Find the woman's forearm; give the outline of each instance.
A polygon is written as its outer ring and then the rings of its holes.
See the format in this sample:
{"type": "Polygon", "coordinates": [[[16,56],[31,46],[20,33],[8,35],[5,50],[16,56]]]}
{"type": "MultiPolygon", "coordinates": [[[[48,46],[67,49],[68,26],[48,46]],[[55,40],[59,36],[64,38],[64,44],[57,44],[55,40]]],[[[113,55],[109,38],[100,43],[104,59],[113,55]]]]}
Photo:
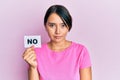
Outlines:
{"type": "Polygon", "coordinates": [[[31,80],[39,80],[39,76],[40,78],[37,68],[29,67],[28,74],[28,79],[31,80]]]}

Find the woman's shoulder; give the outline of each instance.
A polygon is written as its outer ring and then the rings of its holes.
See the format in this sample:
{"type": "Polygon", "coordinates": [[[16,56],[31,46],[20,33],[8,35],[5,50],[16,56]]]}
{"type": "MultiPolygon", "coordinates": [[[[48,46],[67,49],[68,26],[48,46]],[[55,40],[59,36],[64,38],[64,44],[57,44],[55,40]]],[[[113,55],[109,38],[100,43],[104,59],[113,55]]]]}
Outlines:
{"type": "Polygon", "coordinates": [[[80,51],[87,51],[88,50],[86,46],[86,45],[76,42],[72,42],[73,46],[72,44],[73,48],[74,49],[80,51]]]}
{"type": "Polygon", "coordinates": [[[86,45],[76,42],[72,42],[72,43],[74,47],[84,48],[85,46],[86,45]]]}
{"type": "Polygon", "coordinates": [[[74,47],[73,47],[79,54],[84,55],[89,54],[89,52],[86,46],[83,44],[75,42],[73,42],[74,47]]]}

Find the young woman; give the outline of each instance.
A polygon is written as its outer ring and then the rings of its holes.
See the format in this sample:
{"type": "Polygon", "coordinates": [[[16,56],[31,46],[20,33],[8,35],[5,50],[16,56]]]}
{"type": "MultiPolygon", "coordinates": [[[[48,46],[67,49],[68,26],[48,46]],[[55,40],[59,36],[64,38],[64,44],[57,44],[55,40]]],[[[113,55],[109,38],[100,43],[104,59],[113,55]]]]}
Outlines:
{"type": "Polygon", "coordinates": [[[23,57],[25,61],[29,64],[29,68],[28,72],[29,76],[29,80],[92,80],[92,76],[91,65],[89,54],[87,50],[83,45],[67,40],[66,39],[67,33],[71,30],[72,26],[72,20],[71,16],[69,12],[64,6],[60,5],[52,5],[47,11],[44,18],[44,22],[45,28],[50,38],[50,40],[48,43],[42,44],[42,47],[40,48],[34,48],[33,46],[25,50],[24,54],[23,52],[23,57]]]}

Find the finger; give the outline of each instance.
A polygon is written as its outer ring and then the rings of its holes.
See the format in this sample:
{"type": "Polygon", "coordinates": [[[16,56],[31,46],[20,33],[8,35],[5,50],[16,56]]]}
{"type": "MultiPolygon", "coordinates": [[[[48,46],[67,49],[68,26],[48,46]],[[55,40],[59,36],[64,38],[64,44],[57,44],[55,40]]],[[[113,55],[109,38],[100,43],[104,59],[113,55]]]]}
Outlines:
{"type": "Polygon", "coordinates": [[[34,56],[35,55],[31,55],[24,60],[27,62],[33,61],[32,60],[32,59],[34,56]]]}
{"type": "Polygon", "coordinates": [[[34,45],[30,47],[25,50],[24,53],[27,52],[32,51],[30,50],[34,50],[34,45]]]}
{"type": "Polygon", "coordinates": [[[29,48],[24,51],[23,56],[27,55],[29,51],[30,53],[31,49],[32,48],[29,48]]]}
{"type": "Polygon", "coordinates": [[[32,56],[28,58],[28,61],[33,61],[31,62],[36,61],[36,56],[32,56]]]}
{"type": "Polygon", "coordinates": [[[23,57],[25,59],[26,59],[33,55],[34,53],[35,55],[34,51],[29,51],[31,52],[27,53],[28,54],[23,57]]]}
{"type": "Polygon", "coordinates": [[[26,60],[26,62],[32,65],[34,62],[35,60],[36,62],[36,56],[34,55],[29,56],[26,60]]]}
{"type": "Polygon", "coordinates": [[[25,53],[27,54],[22,57],[25,59],[29,57],[29,56],[34,54],[35,56],[35,51],[31,50],[33,51],[31,51],[27,53],[25,53]]]}
{"type": "Polygon", "coordinates": [[[30,48],[34,49],[34,45],[33,44],[30,48]]]}
{"type": "Polygon", "coordinates": [[[30,46],[32,47],[28,47],[32,50],[34,50],[34,45],[30,46]]]}
{"type": "Polygon", "coordinates": [[[25,50],[24,55],[23,53],[23,57],[29,54],[29,52],[34,51],[34,46],[31,47],[25,50]]]}

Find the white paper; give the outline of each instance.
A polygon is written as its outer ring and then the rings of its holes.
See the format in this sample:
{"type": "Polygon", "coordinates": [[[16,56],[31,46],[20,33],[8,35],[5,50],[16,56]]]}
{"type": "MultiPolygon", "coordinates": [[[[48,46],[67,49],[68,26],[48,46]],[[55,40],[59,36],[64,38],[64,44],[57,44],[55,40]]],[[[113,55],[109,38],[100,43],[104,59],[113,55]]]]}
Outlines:
{"type": "Polygon", "coordinates": [[[30,46],[34,45],[34,47],[39,47],[40,49],[41,45],[41,36],[39,35],[34,35],[32,36],[24,36],[24,47],[27,48],[32,47],[30,46]]]}

